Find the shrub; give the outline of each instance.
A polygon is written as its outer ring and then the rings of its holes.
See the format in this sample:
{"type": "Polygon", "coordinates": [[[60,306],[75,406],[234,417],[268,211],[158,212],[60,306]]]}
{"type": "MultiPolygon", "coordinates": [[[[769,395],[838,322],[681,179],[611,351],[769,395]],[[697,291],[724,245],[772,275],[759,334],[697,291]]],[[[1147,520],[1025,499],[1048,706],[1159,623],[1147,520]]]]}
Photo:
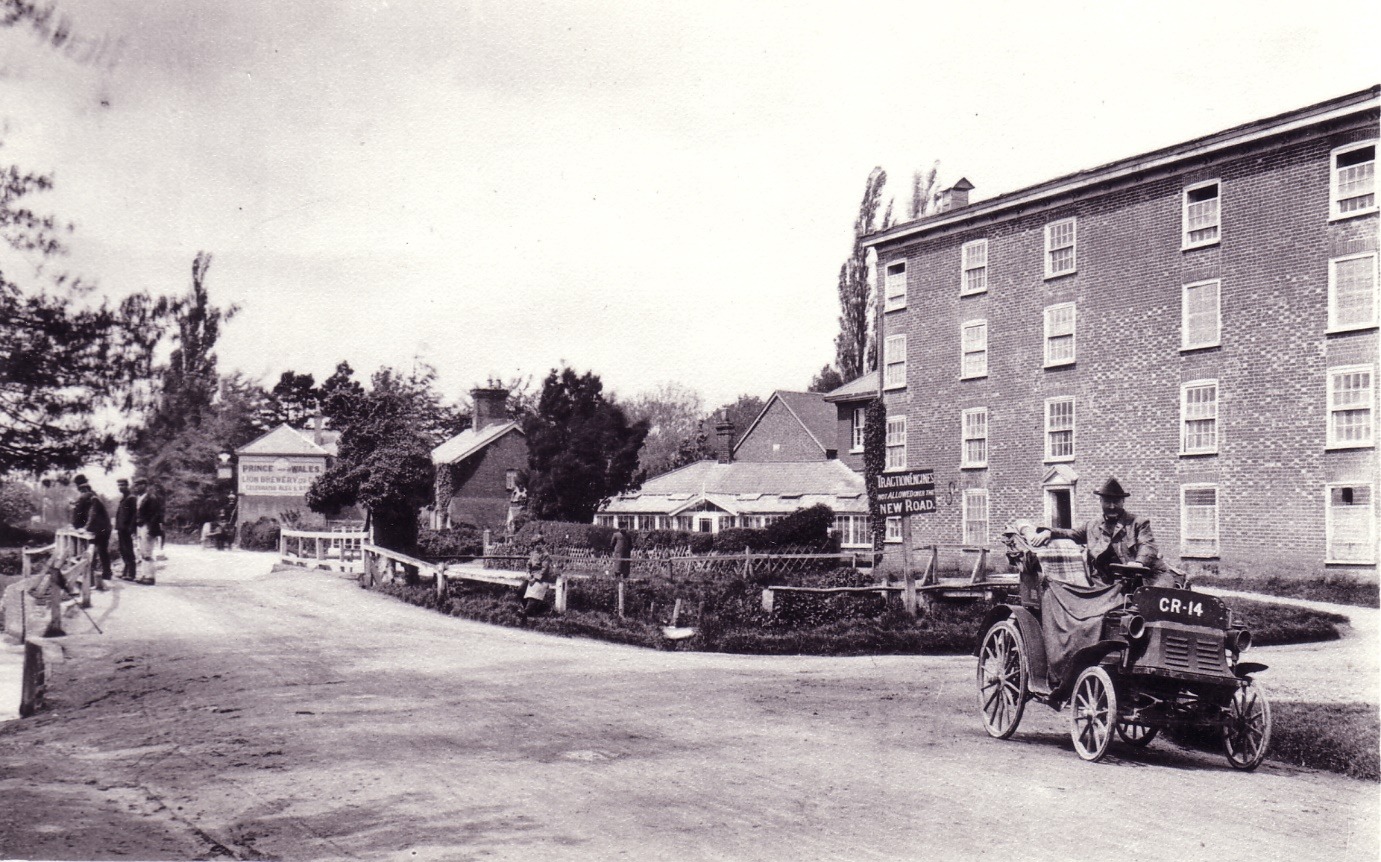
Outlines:
{"type": "Polygon", "coordinates": [[[481,531],[471,526],[460,526],[449,529],[435,530],[428,528],[420,528],[418,538],[418,552],[421,557],[427,559],[436,559],[479,556],[483,554],[483,536],[481,531]]]}
{"type": "Polygon", "coordinates": [[[278,549],[281,530],[279,522],[275,519],[267,517],[261,517],[256,521],[243,524],[240,529],[240,547],[246,550],[274,551],[278,549]]]}
{"type": "Polygon", "coordinates": [[[0,547],[42,546],[54,542],[54,531],[48,528],[24,524],[18,525],[0,524],[0,547]]]}
{"type": "MultiPolygon", "coordinates": [[[[602,553],[609,553],[612,541],[613,529],[605,526],[576,522],[548,521],[532,520],[526,522],[514,535],[514,542],[523,546],[529,545],[533,537],[539,532],[543,535],[548,547],[557,548],[587,549],[602,553]]],[[[630,536],[636,544],[636,537],[633,531],[626,531],[630,536]]]]}
{"type": "Polygon", "coordinates": [[[795,512],[771,524],[766,529],[766,537],[771,547],[798,546],[825,553],[837,551],[837,542],[829,535],[834,523],[834,513],[828,506],[818,504],[795,512]]]}
{"type": "Polygon", "coordinates": [[[766,550],[771,546],[768,540],[768,534],[766,530],[746,528],[731,528],[722,530],[712,537],[712,549],[717,552],[728,554],[741,554],[746,547],[755,552],[766,550]]]}

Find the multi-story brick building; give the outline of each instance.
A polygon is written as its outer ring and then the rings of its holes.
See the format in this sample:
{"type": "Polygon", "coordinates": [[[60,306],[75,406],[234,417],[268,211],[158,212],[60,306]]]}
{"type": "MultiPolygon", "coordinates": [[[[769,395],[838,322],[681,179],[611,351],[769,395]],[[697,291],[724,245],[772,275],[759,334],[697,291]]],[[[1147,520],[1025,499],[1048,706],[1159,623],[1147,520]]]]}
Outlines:
{"type": "Polygon", "coordinates": [[[949,191],[939,213],[874,234],[867,242],[877,253],[881,392],[888,409],[888,466],[934,469],[938,509],[913,518],[914,542],[992,546],[1004,524],[1020,516],[1047,523],[1082,522],[1097,513],[1093,490],[1112,474],[1133,492],[1127,508],[1151,517],[1164,556],[1180,568],[1316,577],[1333,570],[1376,581],[1378,554],[1377,378],[1378,374],[1378,217],[1374,176],[1381,88],[1375,88],[970,204],[966,179],[949,191]]]}

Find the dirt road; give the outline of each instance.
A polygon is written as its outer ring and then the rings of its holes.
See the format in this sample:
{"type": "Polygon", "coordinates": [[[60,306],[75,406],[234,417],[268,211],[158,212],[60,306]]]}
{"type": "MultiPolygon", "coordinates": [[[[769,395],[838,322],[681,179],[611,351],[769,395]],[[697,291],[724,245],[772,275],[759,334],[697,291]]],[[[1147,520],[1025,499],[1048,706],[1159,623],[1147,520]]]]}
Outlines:
{"type": "Polygon", "coordinates": [[[1003,743],[985,737],[973,707],[972,660],[965,658],[769,658],[656,652],[540,635],[451,619],[371,594],[337,574],[270,571],[269,556],[178,548],[156,587],[123,586],[97,598],[96,614],[107,634],[71,633],[47,713],[0,727],[0,859],[185,859],[194,858],[464,860],[490,859],[675,860],[1137,859],[1166,860],[1377,859],[1378,786],[1271,764],[1252,774],[1233,773],[1222,760],[1157,741],[1144,753],[1118,748],[1103,764],[1084,764],[1071,752],[1063,714],[1033,704],[1016,738],[1003,743]]]}

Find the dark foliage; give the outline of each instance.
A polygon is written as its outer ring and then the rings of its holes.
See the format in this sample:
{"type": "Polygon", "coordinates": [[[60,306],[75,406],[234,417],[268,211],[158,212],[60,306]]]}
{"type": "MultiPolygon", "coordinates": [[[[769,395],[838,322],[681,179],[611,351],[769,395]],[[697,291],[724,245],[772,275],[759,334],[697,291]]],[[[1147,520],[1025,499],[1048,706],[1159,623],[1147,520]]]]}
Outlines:
{"type": "Polygon", "coordinates": [[[39,527],[32,527],[25,524],[15,525],[0,523],[0,547],[32,547],[50,544],[54,541],[54,533],[51,529],[39,527]]]}
{"type": "Polygon", "coordinates": [[[729,554],[742,554],[746,548],[752,551],[760,551],[772,547],[766,530],[747,528],[728,528],[721,531],[713,536],[712,549],[717,552],[729,554]]]}
{"type": "Polygon", "coordinates": [[[876,367],[873,318],[875,299],[863,239],[876,228],[876,218],[887,177],[886,172],[878,167],[869,174],[854,226],[854,241],[851,255],[841,266],[838,279],[838,295],[840,306],[839,331],[835,341],[836,352],[835,365],[844,380],[854,380],[876,367]]]}
{"type": "Polygon", "coordinates": [[[261,516],[257,521],[243,524],[240,529],[240,547],[246,550],[267,551],[278,551],[281,531],[281,526],[277,520],[261,516]]]}
{"type": "Polygon", "coordinates": [[[865,486],[868,498],[870,525],[875,553],[882,550],[885,538],[885,524],[877,494],[878,477],[885,469],[886,406],[880,399],[874,399],[868,403],[865,409],[864,442],[864,472],[865,486]]]}
{"type": "Polygon", "coordinates": [[[845,382],[839,371],[832,365],[826,365],[813,377],[806,391],[818,393],[827,393],[842,386],[845,382]]]}
{"type": "Polygon", "coordinates": [[[420,529],[417,541],[417,549],[421,558],[430,560],[463,558],[479,556],[483,554],[483,537],[481,531],[473,527],[462,526],[442,530],[420,529]]]}
{"type": "Polygon", "coordinates": [[[806,548],[818,553],[832,553],[838,550],[837,539],[830,537],[834,521],[834,513],[828,506],[819,504],[794,512],[768,525],[764,532],[769,547],[785,547],[806,548]]]}

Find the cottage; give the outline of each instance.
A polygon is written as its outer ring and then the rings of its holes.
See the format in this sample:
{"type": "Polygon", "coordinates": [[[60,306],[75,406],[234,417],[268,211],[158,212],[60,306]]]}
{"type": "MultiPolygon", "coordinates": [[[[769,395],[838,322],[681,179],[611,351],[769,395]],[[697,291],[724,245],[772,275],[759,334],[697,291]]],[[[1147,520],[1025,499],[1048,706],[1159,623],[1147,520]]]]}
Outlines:
{"type": "Polygon", "coordinates": [[[526,440],[519,423],[509,418],[506,405],[509,391],[501,388],[478,388],[471,391],[474,408],[472,427],[443,442],[431,452],[436,471],[435,504],[431,517],[433,530],[465,525],[483,529],[503,530],[508,522],[510,504],[518,491],[517,476],[527,466],[528,452],[526,440]]]}
{"type": "Polygon", "coordinates": [[[337,453],[338,432],[322,428],[319,417],[309,429],[298,430],[284,423],[237,450],[237,520],[243,524],[265,517],[285,522],[291,521],[302,527],[325,526],[326,516],[309,511],[305,497],[312,483],[324,473],[337,453]]]}

